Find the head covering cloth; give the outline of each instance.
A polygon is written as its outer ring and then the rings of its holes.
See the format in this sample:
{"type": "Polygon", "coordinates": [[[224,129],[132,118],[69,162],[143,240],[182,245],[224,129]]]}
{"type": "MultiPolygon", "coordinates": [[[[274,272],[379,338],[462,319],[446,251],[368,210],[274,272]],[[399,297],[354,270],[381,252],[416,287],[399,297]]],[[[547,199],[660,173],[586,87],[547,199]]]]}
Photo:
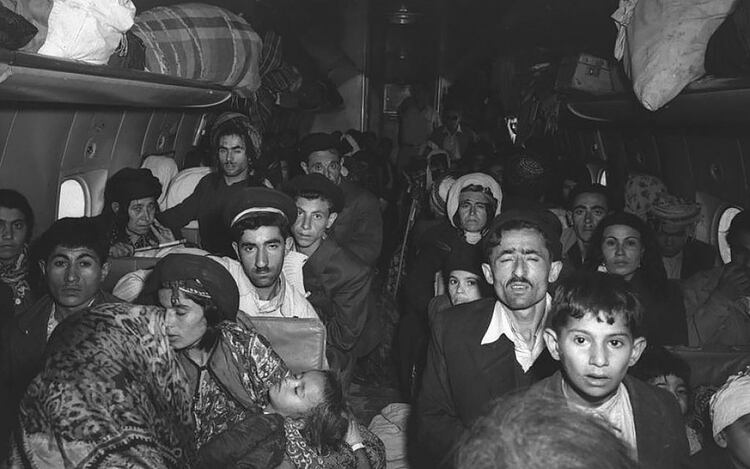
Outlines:
{"type": "Polygon", "coordinates": [[[445,175],[433,184],[430,190],[430,194],[429,203],[433,213],[437,217],[442,217],[446,216],[446,206],[449,189],[455,184],[456,180],[452,175],[445,175]]]}
{"type": "Polygon", "coordinates": [[[727,427],[745,415],[750,414],[750,367],[747,367],[744,371],[729,377],[725,384],[715,393],[710,402],[710,410],[712,425],[712,432],[715,440],[717,435],[727,427]]]}
{"type": "Polygon", "coordinates": [[[459,228],[455,225],[454,216],[458,209],[460,194],[465,187],[476,185],[484,188],[484,192],[495,200],[496,204],[495,214],[488,214],[488,220],[499,214],[501,210],[502,198],[503,194],[499,184],[494,178],[484,173],[477,172],[467,174],[458,178],[454,184],[450,187],[446,204],[446,215],[453,226],[459,228]]]}
{"type": "Polygon", "coordinates": [[[646,221],[647,215],[658,196],[663,193],[667,193],[666,185],[657,177],[645,174],[637,174],[630,177],[626,183],[624,191],[625,205],[624,211],[633,214],[646,221]]]}
{"type": "Polygon", "coordinates": [[[656,223],[675,226],[693,226],[700,220],[701,210],[700,204],[683,199],[667,193],[659,193],[654,201],[648,214],[649,218],[656,223]]]}
{"type": "Polygon", "coordinates": [[[107,180],[104,194],[105,204],[108,205],[115,201],[127,209],[127,205],[130,201],[150,197],[157,199],[161,196],[162,189],[162,185],[149,169],[141,168],[123,168],[107,180]]]}
{"type": "Polygon", "coordinates": [[[264,187],[244,187],[241,191],[237,192],[232,201],[226,206],[223,214],[226,226],[231,227],[242,220],[257,213],[267,212],[280,214],[287,220],[290,226],[295,223],[297,216],[297,209],[294,200],[288,195],[281,191],[264,187]]]}
{"type": "Polygon", "coordinates": [[[210,299],[218,308],[223,319],[235,321],[239,307],[239,292],[236,283],[230,274],[222,265],[208,257],[191,254],[169,254],[157,262],[146,283],[143,293],[153,293],[162,288],[171,288],[173,292],[173,306],[178,290],[204,298],[210,299]]]}
{"type": "Polygon", "coordinates": [[[249,117],[243,114],[235,112],[225,112],[218,116],[213,124],[210,132],[211,142],[214,148],[218,147],[218,138],[220,131],[223,131],[225,126],[232,125],[242,130],[247,142],[253,147],[245,150],[251,150],[250,152],[246,152],[250,160],[255,163],[260,158],[262,150],[262,137],[259,131],[251,122],[249,117]]]}

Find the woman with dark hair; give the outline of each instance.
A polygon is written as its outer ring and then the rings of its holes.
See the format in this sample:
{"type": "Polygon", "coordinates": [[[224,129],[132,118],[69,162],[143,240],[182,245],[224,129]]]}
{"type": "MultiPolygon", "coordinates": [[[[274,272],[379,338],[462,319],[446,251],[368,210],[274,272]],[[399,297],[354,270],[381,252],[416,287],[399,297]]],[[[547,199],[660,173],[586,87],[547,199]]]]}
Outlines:
{"type": "MultiPolygon", "coordinates": [[[[34,214],[28,201],[21,193],[10,189],[0,189],[0,284],[7,287],[9,298],[12,303],[13,316],[17,315],[33,303],[34,299],[29,278],[29,245],[34,225],[34,214]]],[[[11,317],[5,313],[0,319],[0,325],[11,317]]]]}
{"type": "Polygon", "coordinates": [[[254,330],[246,330],[235,322],[239,303],[238,289],[231,275],[217,262],[207,257],[188,254],[170,254],[160,260],[149,277],[138,302],[157,304],[167,309],[165,325],[171,347],[175,350],[193,393],[192,411],[196,427],[196,440],[199,448],[214,436],[251,415],[260,413],[268,402],[268,390],[279,384],[288,373],[288,369],[280,357],[274,352],[266,339],[254,330]]]}
{"type": "Polygon", "coordinates": [[[687,344],[687,326],[681,291],[678,284],[668,281],[655,235],[649,225],[636,215],[623,212],[617,212],[604,217],[592,235],[590,243],[587,266],[591,270],[597,270],[621,276],[629,282],[644,306],[647,337],[650,343],[665,345],[687,344]]]}
{"type": "Polygon", "coordinates": [[[175,237],[171,231],[159,223],[155,217],[159,212],[158,200],[162,191],[161,182],[147,169],[122,168],[108,180],[105,188],[103,213],[97,218],[109,243],[109,256],[114,257],[132,256],[136,249],[155,248],[161,244],[174,241],[175,237]]]}

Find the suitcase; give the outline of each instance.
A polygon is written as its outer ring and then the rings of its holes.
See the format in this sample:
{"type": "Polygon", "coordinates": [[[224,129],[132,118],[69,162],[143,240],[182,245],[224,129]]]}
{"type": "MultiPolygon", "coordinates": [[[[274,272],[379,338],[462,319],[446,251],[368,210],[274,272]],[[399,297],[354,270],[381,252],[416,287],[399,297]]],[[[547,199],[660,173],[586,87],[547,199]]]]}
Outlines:
{"type": "Polygon", "coordinates": [[[589,54],[581,53],[580,54],[563,58],[558,69],[555,84],[555,91],[562,92],[578,91],[596,95],[603,95],[624,92],[625,88],[619,66],[615,63],[589,54]]]}

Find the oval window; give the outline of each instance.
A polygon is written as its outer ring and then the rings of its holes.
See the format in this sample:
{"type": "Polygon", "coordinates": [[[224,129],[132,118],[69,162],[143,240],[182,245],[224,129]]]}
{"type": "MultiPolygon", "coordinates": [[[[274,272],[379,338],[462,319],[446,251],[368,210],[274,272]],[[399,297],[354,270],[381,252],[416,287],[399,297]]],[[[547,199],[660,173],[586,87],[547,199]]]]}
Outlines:
{"type": "Polygon", "coordinates": [[[60,191],[57,215],[57,219],[68,217],[83,217],[86,213],[86,189],[82,180],[76,179],[67,179],[61,184],[60,191]]]}
{"type": "Polygon", "coordinates": [[[597,177],[597,182],[603,186],[607,186],[607,173],[606,169],[603,168],[599,170],[597,177]]]}
{"type": "Polygon", "coordinates": [[[719,218],[717,229],[717,237],[720,254],[724,263],[730,262],[731,256],[728,244],[726,240],[726,235],[732,220],[736,215],[742,211],[742,208],[731,206],[724,209],[719,218]]]}

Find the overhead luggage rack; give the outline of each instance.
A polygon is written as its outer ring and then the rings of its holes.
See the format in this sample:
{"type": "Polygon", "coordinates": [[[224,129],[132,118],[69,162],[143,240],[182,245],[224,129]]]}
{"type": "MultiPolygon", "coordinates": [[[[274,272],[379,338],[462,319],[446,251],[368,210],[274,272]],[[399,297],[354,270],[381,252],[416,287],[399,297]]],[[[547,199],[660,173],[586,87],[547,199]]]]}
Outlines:
{"type": "Polygon", "coordinates": [[[0,49],[0,101],[57,103],[62,104],[98,105],[125,107],[174,108],[198,108],[215,106],[229,100],[233,92],[229,88],[219,85],[136,70],[115,68],[104,65],[94,65],[35,54],[0,49]]]}
{"type": "Polygon", "coordinates": [[[638,101],[633,93],[611,95],[599,97],[578,95],[571,95],[567,101],[566,107],[571,114],[585,120],[605,124],[609,123],[617,125],[671,127],[697,126],[710,127],[746,125],[750,124],[750,77],[726,78],[705,77],[690,84],[674,99],[658,111],[648,111],[638,101]]]}

